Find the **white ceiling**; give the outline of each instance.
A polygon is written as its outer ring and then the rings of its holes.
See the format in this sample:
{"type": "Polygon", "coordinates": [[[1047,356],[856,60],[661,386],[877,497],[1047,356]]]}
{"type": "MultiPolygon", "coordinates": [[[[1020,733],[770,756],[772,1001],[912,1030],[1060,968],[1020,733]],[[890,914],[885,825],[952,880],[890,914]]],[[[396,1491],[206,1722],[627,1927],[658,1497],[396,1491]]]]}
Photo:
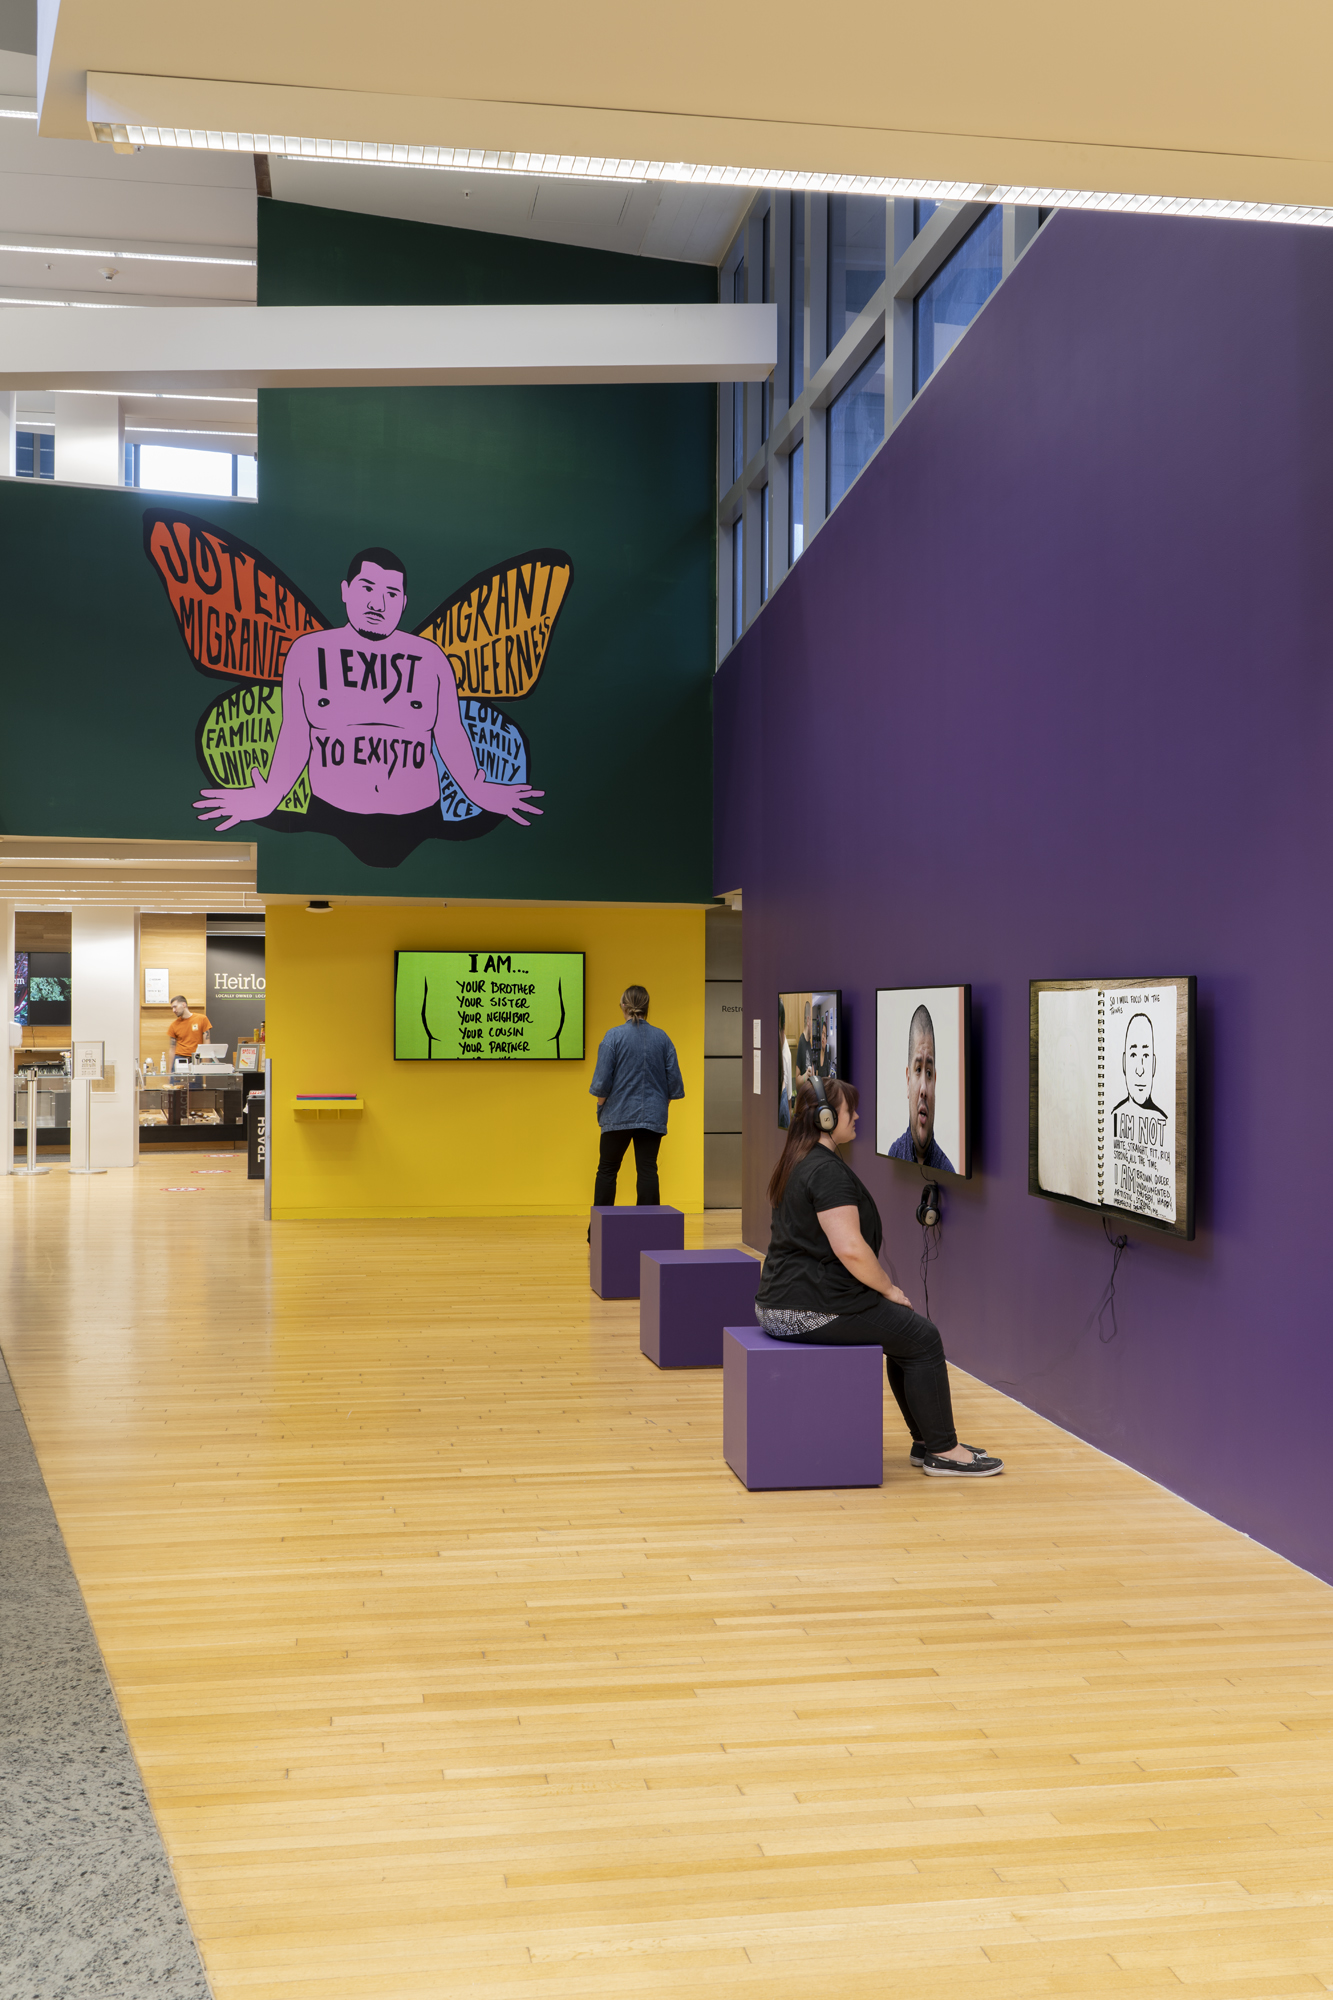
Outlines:
{"type": "MultiPolygon", "coordinates": [[[[251,156],[153,148],[127,155],[88,141],[38,137],[35,117],[0,116],[0,302],[66,302],[78,306],[254,303],[256,275],[252,263],[193,261],[206,258],[255,259],[257,197],[251,156]]],[[[281,200],[666,259],[714,264],[721,260],[750,197],[748,192],[670,184],[616,183],[273,159],[269,162],[274,196],[281,200]]],[[[0,111],[36,113],[36,58],[0,49],[0,111]]],[[[0,0],[0,31],[19,41],[12,0],[0,0]]]]}
{"type": "Polygon", "coordinates": [[[269,162],[274,196],[284,200],[677,261],[719,264],[752,197],[751,191],[667,183],[599,182],[493,173],[309,161],[275,157],[269,162]]]}
{"type": "MultiPolygon", "coordinates": [[[[94,143],[38,138],[35,121],[0,115],[0,300],[66,301],[80,305],[133,304],[253,304],[255,294],[256,195],[252,161],[235,156],[157,151],[123,156],[94,143]],[[229,262],[163,261],[221,257],[229,262]]],[[[0,110],[36,110],[36,65],[34,57],[0,51],[0,110]]]]}

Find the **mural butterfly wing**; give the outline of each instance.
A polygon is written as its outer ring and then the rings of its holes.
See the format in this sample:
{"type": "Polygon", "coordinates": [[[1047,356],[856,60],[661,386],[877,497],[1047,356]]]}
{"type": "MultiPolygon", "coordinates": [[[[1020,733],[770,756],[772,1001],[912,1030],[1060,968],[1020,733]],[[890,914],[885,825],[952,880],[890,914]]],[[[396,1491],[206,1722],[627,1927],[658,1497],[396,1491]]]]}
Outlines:
{"type": "Polygon", "coordinates": [[[449,657],[460,699],[509,700],[524,698],[536,684],[547,654],[551,635],[572,581],[573,563],[565,552],[543,547],[506,560],[479,573],[444,599],[428,619],[414,628],[419,636],[431,639],[449,657]]]}
{"type": "Polygon", "coordinates": [[[313,603],[270,559],[237,537],[193,515],[169,509],[146,510],[143,527],[145,552],[164,586],[182,637],[200,672],[272,683],[281,681],[286,655],[294,639],[303,633],[327,629],[328,622],[313,603]]]}
{"type": "MultiPolygon", "coordinates": [[[[195,748],[201,767],[215,785],[231,789],[247,787],[254,766],[266,777],[282,720],[282,673],[289,646],[300,633],[327,629],[327,621],[312,602],[264,553],[210,522],[176,509],[150,509],[143,515],[144,550],[166,591],[180,633],[199,671],[230,683],[199,720],[195,748]]],[[[303,772],[276,810],[304,814],[310,798],[308,776],[303,772]]]]}
{"type": "MultiPolygon", "coordinates": [[[[506,783],[527,783],[530,777],[529,748],[522,730],[493,702],[521,699],[535,686],[545,660],[555,623],[572,581],[573,565],[565,551],[540,547],[481,571],[452,593],[414,630],[440,647],[449,660],[458,690],[461,716],[478,763],[488,777],[506,783]]],[[[487,830],[495,822],[466,797],[437,754],[443,818],[459,838],[487,830]]]]}

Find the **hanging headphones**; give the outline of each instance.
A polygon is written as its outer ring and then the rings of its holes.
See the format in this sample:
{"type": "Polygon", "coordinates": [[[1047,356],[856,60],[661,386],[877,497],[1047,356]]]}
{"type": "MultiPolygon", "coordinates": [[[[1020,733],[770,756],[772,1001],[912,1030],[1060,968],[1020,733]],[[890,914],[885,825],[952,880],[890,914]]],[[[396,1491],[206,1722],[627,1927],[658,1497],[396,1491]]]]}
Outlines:
{"type": "Polygon", "coordinates": [[[829,1102],[822,1080],[817,1075],[810,1079],[819,1107],[817,1118],[818,1125],[823,1133],[832,1133],[836,1128],[838,1121],[838,1113],[829,1102]]]}
{"type": "Polygon", "coordinates": [[[933,1228],[939,1223],[941,1216],[941,1191],[938,1183],[931,1181],[925,1184],[916,1213],[916,1220],[925,1228],[933,1228]]]}

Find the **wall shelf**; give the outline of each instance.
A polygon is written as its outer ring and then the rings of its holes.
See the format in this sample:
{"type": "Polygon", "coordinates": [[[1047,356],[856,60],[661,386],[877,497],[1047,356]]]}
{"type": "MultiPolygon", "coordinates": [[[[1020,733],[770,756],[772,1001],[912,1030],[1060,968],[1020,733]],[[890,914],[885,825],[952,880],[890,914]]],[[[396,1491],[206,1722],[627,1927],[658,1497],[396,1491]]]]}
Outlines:
{"type": "Polygon", "coordinates": [[[361,1116],[365,1107],[364,1098],[358,1096],[351,1098],[327,1098],[298,1097],[290,1101],[292,1110],[298,1118],[336,1118],[361,1116]]]}

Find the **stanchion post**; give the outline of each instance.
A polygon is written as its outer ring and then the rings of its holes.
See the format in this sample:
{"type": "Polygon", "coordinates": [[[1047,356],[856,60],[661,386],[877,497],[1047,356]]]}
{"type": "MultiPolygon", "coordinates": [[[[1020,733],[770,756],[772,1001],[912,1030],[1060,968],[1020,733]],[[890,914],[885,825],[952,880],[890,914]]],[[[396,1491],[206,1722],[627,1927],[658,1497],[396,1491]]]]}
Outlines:
{"type": "Polygon", "coordinates": [[[18,1175],[33,1177],[50,1173],[50,1167],[38,1165],[37,1144],[37,1120],[38,1080],[35,1073],[30,1073],[27,1082],[27,1164],[23,1167],[15,1167],[14,1172],[18,1175]]]}
{"type": "Polygon", "coordinates": [[[84,1078],[85,1094],[85,1162],[81,1167],[71,1164],[68,1170],[71,1174],[86,1175],[100,1175],[106,1173],[106,1169],[96,1168],[91,1165],[91,1096],[92,1082],[91,1078],[84,1078]]]}

